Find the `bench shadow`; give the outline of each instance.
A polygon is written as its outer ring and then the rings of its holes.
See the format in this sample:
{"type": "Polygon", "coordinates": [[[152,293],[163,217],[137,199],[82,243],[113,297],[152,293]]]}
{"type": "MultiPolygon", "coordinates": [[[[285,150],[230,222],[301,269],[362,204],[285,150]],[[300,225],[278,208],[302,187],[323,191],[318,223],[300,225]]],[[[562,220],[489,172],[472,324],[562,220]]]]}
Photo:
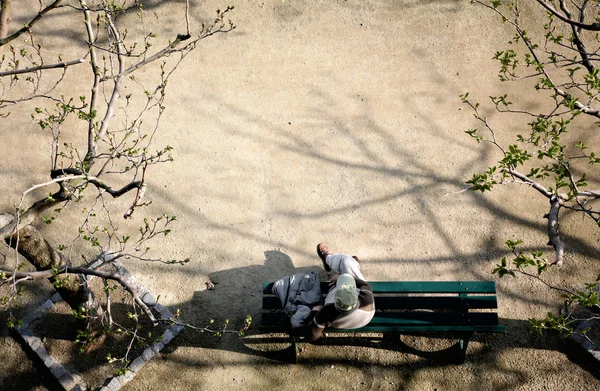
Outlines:
{"type": "MultiPolygon", "coordinates": [[[[387,334],[369,333],[362,335],[354,333],[347,335],[343,334],[325,335],[313,343],[305,343],[299,342],[299,362],[302,362],[302,353],[306,349],[306,345],[330,347],[348,347],[380,349],[417,356],[437,364],[455,364],[462,363],[461,346],[456,337],[448,334],[401,334],[391,333],[387,334]],[[422,338],[428,342],[418,341],[422,338]],[[421,346],[428,345],[426,350],[421,346]]],[[[247,347],[262,345],[274,345],[285,346],[279,350],[270,352],[270,357],[286,362],[295,362],[295,348],[291,345],[289,336],[281,334],[274,335],[270,334],[257,334],[246,337],[243,341],[247,347]]],[[[313,363],[319,360],[311,359],[313,363]]],[[[261,350],[252,349],[256,352],[261,350]]]]}
{"type": "MultiPolygon", "coordinates": [[[[180,346],[189,346],[235,352],[287,363],[294,359],[294,351],[288,336],[284,334],[264,334],[259,329],[262,304],[262,284],[266,281],[275,281],[288,275],[309,271],[318,271],[321,281],[325,281],[330,277],[319,265],[297,268],[287,254],[277,250],[265,251],[264,265],[256,265],[220,271],[210,275],[210,279],[215,283],[215,290],[196,291],[190,301],[178,307],[187,322],[197,324],[208,319],[214,319],[216,325],[224,321],[222,303],[227,303],[227,313],[234,329],[247,314],[253,317],[253,323],[244,338],[233,334],[217,337],[206,333],[202,334],[188,329],[182,331],[174,341],[163,349],[165,354],[172,353],[180,346]]],[[[532,334],[528,320],[500,318],[500,324],[508,327],[507,333],[497,334],[473,333],[466,355],[466,362],[487,362],[496,360],[496,356],[504,350],[519,348],[562,352],[569,360],[583,368],[600,380],[600,370],[595,359],[581,348],[557,335],[549,334],[542,336],[532,334]]],[[[334,333],[311,344],[299,343],[301,362],[302,352],[308,345],[332,347],[341,346],[382,349],[417,356],[435,365],[455,364],[459,350],[457,334],[402,335],[391,339],[380,334],[366,334],[362,336],[340,334],[334,333]]],[[[328,362],[331,358],[311,358],[311,363],[328,362]]],[[[169,308],[173,313],[176,308],[169,308]]]]}
{"type": "MultiPolygon", "coordinates": [[[[596,358],[571,341],[566,340],[555,334],[539,335],[532,334],[530,324],[527,320],[500,318],[500,324],[507,326],[508,332],[497,334],[474,333],[471,337],[464,364],[468,365],[487,362],[496,362],[502,351],[509,349],[532,349],[542,351],[556,351],[565,355],[569,360],[600,380],[600,369],[596,358]]],[[[416,356],[429,366],[440,366],[461,364],[460,349],[457,336],[450,333],[443,333],[422,335],[417,333],[411,334],[384,335],[380,334],[347,335],[335,333],[312,343],[299,343],[299,363],[304,363],[303,354],[308,345],[319,347],[348,347],[378,349],[416,356]]],[[[268,357],[288,363],[293,362],[295,352],[287,335],[260,334],[258,331],[240,341],[244,346],[244,353],[251,349],[253,354],[268,357]],[[251,345],[270,344],[282,346],[280,350],[267,354],[251,347],[251,345]]],[[[308,359],[311,364],[328,364],[332,359],[343,362],[343,359],[328,356],[316,358],[312,356],[308,359]]],[[[347,365],[351,365],[351,359],[347,359],[347,365]]]]}

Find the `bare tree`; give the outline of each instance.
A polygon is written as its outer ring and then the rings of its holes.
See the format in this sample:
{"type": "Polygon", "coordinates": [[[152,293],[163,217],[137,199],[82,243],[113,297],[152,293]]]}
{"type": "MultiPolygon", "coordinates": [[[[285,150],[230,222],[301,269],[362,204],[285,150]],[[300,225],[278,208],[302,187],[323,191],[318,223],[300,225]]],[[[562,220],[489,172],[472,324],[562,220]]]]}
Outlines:
{"type": "Polygon", "coordinates": [[[151,310],[124,277],[109,267],[119,258],[135,259],[143,262],[186,263],[190,259],[168,260],[152,258],[147,243],[157,236],[169,235],[176,216],[162,215],[152,218],[140,216],[141,227],[135,234],[119,231],[117,219],[136,219],[138,209],[148,204],[146,192],[152,166],[171,161],[171,146],[154,146],[155,134],[160,131],[169,79],[189,53],[205,38],[232,31],[235,27],[228,17],[234,7],[218,10],[208,23],[202,24],[194,31],[190,25],[187,0],[181,14],[181,31],[159,47],[161,39],[148,29],[146,19],[154,15],[145,11],[143,2],[128,0],[66,0],[38,1],[38,8],[22,26],[11,24],[12,12],[27,5],[9,0],[0,0],[0,115],[7,130],[12,108],[18,105],[31,107],[33,121],[51,137],[49,166],[40,168],[48,173],[48,181],[22,190],[21,199],[11,201],[15,208],[0,216],[0,236],[3,249],[0,260],[0,305],[10,309],[23,282],[49,280],[73,309],[84,314],[89,330],[100,332],[111,326],[109,294],[104,306],[88,287],[88,277],[92,276],[117,283],[132,297],[134,307],[142,310],[152,322],[158,322],[151,310]],[[80,21],[74,38],[83,49],[77,58],[68,59],[46,50],[37,40],[45,34],[39,22],[60,9],[80,21]],[[65,208],[81,208],[85,213],[81,221],[68,221],[75,231],[61,233],[64,243],[52,245],[43,236],[65,208]],[[58,92],[75,69],[85,78],[78,80],[79,91],[75,97],[67,97],[58,92]],[[129,206],[116,216],[110,205],[111,200],[126,196],[129,206]],[[86,138],[77,143],[65,137],[65,133],[74,134],[72,126],[79,126],[86,138]],[[153,68],[154,78],[140,79],[137,74],[141,68],[153,68]],[[29,261],[35,270],[23,270],[22,258],[29,261]],[[33,199],[41,190],[48,193],[45,197],[33,199]],[[73,116],[77,121],[66,121],[73,116]],[[83,150],[75,145],[86,145],[83,150]],[[137,16],[135,24],[130,21],[137,16]]]}

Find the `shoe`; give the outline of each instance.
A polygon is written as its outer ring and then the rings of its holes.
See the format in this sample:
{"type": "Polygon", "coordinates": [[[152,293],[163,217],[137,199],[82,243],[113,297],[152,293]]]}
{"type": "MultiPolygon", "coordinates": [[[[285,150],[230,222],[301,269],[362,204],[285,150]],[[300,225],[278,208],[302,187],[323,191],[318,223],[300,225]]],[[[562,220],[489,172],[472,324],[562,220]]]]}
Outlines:
{"type": "Polygon", "coordinates": [[[352,258],[355,259],[359,264],[360,262],[357,256],[353,255],[352,258]]]}
{"type": "Polygon", "coordinates": [[[332,270],[326,262],[326,257],[331,254],[331,253],[328,248],[324,243],[319,243],[317,246],[317,253],[320,258],[321,258],[323,265],[324,269],[328,272],[332,270]]]}

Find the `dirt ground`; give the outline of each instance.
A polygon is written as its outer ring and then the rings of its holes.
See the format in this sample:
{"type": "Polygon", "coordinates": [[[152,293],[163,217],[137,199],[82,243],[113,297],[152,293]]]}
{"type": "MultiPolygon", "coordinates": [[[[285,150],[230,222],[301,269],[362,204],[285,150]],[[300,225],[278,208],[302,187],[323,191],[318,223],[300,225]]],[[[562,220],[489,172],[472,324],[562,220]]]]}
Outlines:
{"type": "MultiPolygon", "coordinates": [[[[152,210],[178,216],[177,232],[154,249],[167,259],[190,257],[193,261],[185,266],[125,264],[172,312],[179,308],[186,323],[204,324],[212,317],[217,324],[229,318],[233,327],[241,327],[247,314],[259,319],[262,282],[309,269],[322,270],[314,247],[324,240],[333,251],[356,254],[362,261],[363,274],[373,280],[490,280],[492,267],[506,254],[504,240],[524,239],[527,248],[547,250],[544,228],[548,203],[529,190],[504,187],[490,195],[461,192],[470,176],[495,161],[494,151],[471,140],[463,131],[476,125],[470,112],[460,104],[459,94],[466,92],[480,101],[505,92],[520,93],[520,86],[497,83],[493,52],[505,47],[513,33],[488,11],[462,0],[269,0],[233,2],[236,31],[203,41],[200,48],[191,54],[171,82],[167,110],[156,145],[172,144],[176,161],[153,169],[148,192],[152,210]],[[215,282],[215,290],[206,290],[208,280],[215,282]]],[[[598,363],[556,337],[531,335],[527,320],[558,309],[559,298],[541,285],[521,278],[498,280],[500,322],[509,328],[505,335],[476,336],[469,347],[466,365],[445,365],[402,352],[357,345],[305,345],[300,364],[292,365],[278,359],[268,348],[250,343],[259,331],[251,327],[247,341],[230,334],[219,339],[185,329],[123,389],[130,390],[533,390],[598,390],[598,363]]],[[[8,210],[29,185],[46,181],[47,143],[27,114],[0,119],[0,141],[2,157],[0,206],[8,210]],[[24,141],[15,128],[31,136],[24,141]]],[[[579,218],[566,216],[561,229],[566,233],[567,254],[564,268],[549,272],[550,281],[570,286],[598,275],[598,230],[579,218]]],[[[4,330],[0,339],[0,390],[40,390],[56,388],[49,375],[32,358],[12,333],[4,330]]],[[[181,26],[183,1],[148,2],[148,10],[172,25],[165,33],[171,37],[181,26]]],[[[191,19],[197,22],[228,3],[212,0],[204,2],[191,1],[191,19]]],[[[504,138],[520,132],[519,124],[489,110],[489,119],[505,129],[504,138]]],[[[407,337],[407,342],[424,351],[439,348],[445,341],[407,337]]],[[[526,89],[516,103],[535,108],[536,98],[526,89]]],[[[525,17],[532,17],[533,2],[523,2],[525,17]]],[[[77,48],[64,43],[66,52],[77,52],[77,48]]],[[[59,46],[65,36],[53,37],[59,46]]]]}

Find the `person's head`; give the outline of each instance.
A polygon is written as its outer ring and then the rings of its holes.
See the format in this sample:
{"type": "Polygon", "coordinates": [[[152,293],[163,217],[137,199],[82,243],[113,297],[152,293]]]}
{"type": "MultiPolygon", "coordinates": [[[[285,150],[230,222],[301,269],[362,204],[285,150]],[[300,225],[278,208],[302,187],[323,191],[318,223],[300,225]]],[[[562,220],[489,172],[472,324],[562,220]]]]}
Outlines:
{"type": "Polygon", "coordinates": [[[338,277],[336,284],[335,303],[335,307],[339,310],[343,312],[348,312],[355,308],[358,303],[358,293],[355,280],[353,276],[349,274],[343,274],[338,277]]]}

